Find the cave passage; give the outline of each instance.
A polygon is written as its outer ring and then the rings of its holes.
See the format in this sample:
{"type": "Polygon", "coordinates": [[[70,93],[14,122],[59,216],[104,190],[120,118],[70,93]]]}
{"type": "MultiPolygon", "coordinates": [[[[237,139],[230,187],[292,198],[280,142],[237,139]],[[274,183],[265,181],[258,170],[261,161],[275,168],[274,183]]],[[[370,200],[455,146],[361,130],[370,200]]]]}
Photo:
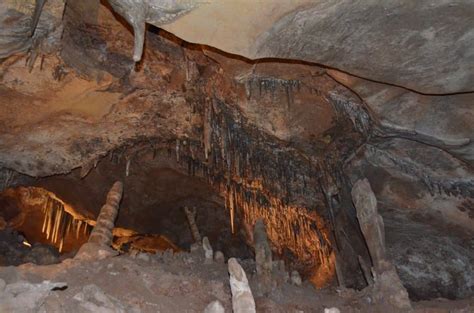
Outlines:
{"type": "Polygon", "coordinates": [[[89,0],[0,0],[0,312],[31,306],[31,311],[55,312],[67,308],[113,312],[384,312],[448,312],[451,306],[463,307],[456,312],[474,312],[474,94],[472,22],[474,7],[470,0],[456,2],[419,0],[408,5],[403,1],[302,1],[89,0]]]}

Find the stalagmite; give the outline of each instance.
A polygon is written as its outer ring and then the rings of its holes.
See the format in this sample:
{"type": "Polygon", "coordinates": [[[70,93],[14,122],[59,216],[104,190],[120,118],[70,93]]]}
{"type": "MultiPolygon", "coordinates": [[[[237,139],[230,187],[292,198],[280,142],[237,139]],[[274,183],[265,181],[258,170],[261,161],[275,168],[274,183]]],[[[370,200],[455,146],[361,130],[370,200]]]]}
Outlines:
{"type": "Polygon", "coordinates": [[[297,286],[301,286],[302,282],[302,279],[298,271],[294,270],[293,269],[290,276],[292,284],[296,285],[297,286]]]}
{"type": "Polygon", "coordinates": [[[235,258],[231,258],[228,262],[228,269],[230,276],[230,283],[232,295],[232,304],[234,313],[256,313],[255,302],[251,291],[249,285],[245,272],[241,266],[235,258]]]}
{"type": "Polygon", "coordinates": [[[120,202],[122,197],[123,187],[122,182],[118,181],[114,183],[107,196],[107,199],[105,204],[101,209],[97,222],[89,238],[89,242],[96,243],[107,246],[110,246],[113,238],[112,231],[114,227],[115,220],[117,216],[120,202]]]}
{"type": "Polygon", "coordinates": [[[377,201],[373,192],[367,179],[356,181],[351,193],[353,201],[357,211],[357,216],[361,229],[366,241],[372,260],[376,272],[380,272],[384,270],[386,264],[385,259],[385,240],[384,225],[382,217],[377,213],[377,201]]]}
{"type": "Polygon", "coordinates": [[[191,208],[191,209],[185,206],[184,209],[191,231],[193,238],[197,243],[201,243],[201,236],[198,228],[196,222],[196,208],[191,208]]]}
{"type": "Polygon", "coordinates": [[[205,254],[206,263],[212,262],[213,258],[213,250],[211,245],[210,244],[208,237],[204,237],[202,240],[202,244],[205,254]]]}
{"type": "MultiPolygon", "coordinates": [[[[76,259],[87,260],[101,259],[118,254],[110,246],[112,243],[113,236],[112,231],[114,227],[115,220],[117,216],[120,202],[122,197],[123,190],[123,186],[122,182],[118,181],[114,183],[114,184],[107,195],[106,203],[102,207],[95,226],[92,231],[87,243],[82,246],[75,257],[76,259]]],[[[87,232],[87,223],[84,228],[84,232],[87,232]]]]}
{"type": "Polygon", "coordinates": [[[222,304],[218,300],[214,300],[216,301],[211,302],[205,309],[203,313],[225,313],[225,310],[222,304]]]}
{"type": "Polygon", "coordinates": [[[262,276],[270,276],[272,271],[272,254],[270,246],[268,239],[266,229],[263,220],[259,219],[256,223],[254,229],[254,243],[256,263],[257,275],[262,276]]]}
{"type": "Polygon", "coordinates": [[[372,296],[375,303],[388,303],[393,306],[404,311],[411,310],[411,304],[406,290],[402,284],[395,268],[386,258],[385,251],[385,241],[384,226],[382,218],[377,211],[377,201],[367,178],[356,182],[351,192],[354,204],[357,211],[357,215],[362,232],[367,243],[374,267],[374,284],[368,287],[372,289],[372,296]]]}
{"type": "Polygon", "coordinates": [[[218,251],[216,251],[214,255],[214,260],[218,263],[223,263],[221,264],[225,263],[225,257],[223,253],[224,252],[218,251]]]}

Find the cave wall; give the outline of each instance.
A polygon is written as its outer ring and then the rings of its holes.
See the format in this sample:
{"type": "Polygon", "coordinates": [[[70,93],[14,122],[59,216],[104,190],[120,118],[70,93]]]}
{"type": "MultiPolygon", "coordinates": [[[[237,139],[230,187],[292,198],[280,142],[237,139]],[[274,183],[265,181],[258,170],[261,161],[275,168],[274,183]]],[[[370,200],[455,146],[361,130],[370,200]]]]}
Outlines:
{"type": "MultiPolygon", "coordinates": [[[[137,65],[132,61],[133,37],[130,26],[103,1],[68,2],[65,8],[60,52],[38,49],[24,37],[22,52],[29,47],[43,57],[25,67],[24,55],[17,54],[0,63],[0,103],[1,107],[0,164],[4,185],[35,184],[54,190],[83,210],[97,214],[105,193],[115,179],[123,179],[128,187],[118,224],[150,230],[144,211],[155,210],[181,222],[180,208],[187,201],[201,203],[215,211],[225,206],[218,220],[229,228],[228,214],[233,211],[238,223],[253,223],[257,217],[264,217],[273,227],[272,238],[276,251],[334,275],[334,251],[340,259],[349,285],[361,287],[364,283],[356,255],[370,262],[350,197],[351,184],[358,178],[368,177],[375,190],[386,225],[388,251],[402,278],[414,298],[443,297],[465,297],[472,294],[472,245],[467,238],[472,235],[473,171],[473,101],[470,32],[466,24],[473,5],[469,3],[426,5],[425,1],[386,5],[369,2],[364,5],[345,1],[297,2],[270,11],[266,18],[249,24],[235,37],[226,35],[241,21],[234,18],[209,34],[210,25],[196,22],[203,13],[221,14],[221,20],[234,8],[248,18],[266,8],[259,4],[251,13],[233,3],[212,3],[200,7],[164,28],[191,41],[211,44],[226,51],[245,56],[282,58],[252,60],[198,44],[188,43],[163,30],[149,25],[143,61],[137,65]],[[161,191],[151,182],[157,176],[164,185],[182,185],[180,192],[170,203],[156,203],[161,191]],[[440,254],[460,257],[440,259],[427,242],[450,244],[440,254]],[[202,200],[190,197],[193,193],[203,194],[202,200]],[[185,183],[185,174],[196,177],[185,183]],[[279,225],[279,216],[290,217],[279,225]],[[413,23],[420,14],[425,19],[413,23]],[[287,227],[281,234],[274,229],[287,227]],[[295,240],[286,235],[298,233],[295,240]],[[411,240],[421,235],[424,240],[411,240]],[[449,20],[456,15],[456,24],[449,20]]],[[[29,10],[14,25],[26,24],[32,18],[29,10]]],[[[174,238],[179,243],[188,244],[189,238],[174,238]]],[[[172,225],[180,234],[186,225],[172,225]]],[[[200,224],[209,222],[210,213],[200,224]]]]}

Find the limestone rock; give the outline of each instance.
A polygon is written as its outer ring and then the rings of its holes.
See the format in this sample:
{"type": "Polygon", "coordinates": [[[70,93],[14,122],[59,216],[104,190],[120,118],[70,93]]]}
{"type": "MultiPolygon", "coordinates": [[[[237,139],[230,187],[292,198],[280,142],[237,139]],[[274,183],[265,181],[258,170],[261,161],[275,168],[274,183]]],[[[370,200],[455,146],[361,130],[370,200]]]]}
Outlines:
{"type": "Polygon", "coordinates": [[[35,284],[24,281],[20,281],[5,286],[3,291],[0,291],[0,312],[8,312],[29,313],[38,312],[42,303],[43,303],[45,298],[50,294],[53,289],[58,288],[63,288],[67,287],[67,283],[44,281],[41,283],[35,284]]]}
{"type": "Polygon", "coordinates": [[[225,263],[225,258],[224,254],[220,251],[216,251],[214,255],[214,259],[217,263],[221,263],[221,264],[225,263]]]}
{"type": "Polygon", "coordinates": [[[96,243],[107,246],[111,245],[113,237],[112,232],[118,212],[120,202],[122,197],[123,189],[123,183],[119,181],[116,181],[110,190],[107,195],[106,203],[104,205],[101,209],[97,222],[93,229],[89,238],[89,242],[96,243]]]}
{"type": "Polygon", "coordinates": [[[302,282],[302,279],[298,271],[295,270],[291,272],[291,276],[290,274],[292,284],[296,285],[297,286],[301,286],[302,282]]]}
{"type": "Polygon", "coordinates": [[[256,313],[255,302],[251,291],[249,285],[247,277],[244,270],[235,258],[230,258],[228,261],[228,269],[230,276],[230,283],[232,296],[233,313],[256,313]]]}
{"type": "Polygon", "coordinates": [[[266,231],[265,225],[262,219],[258,219],[256,223],[254,229],[254,239],[255,255],[257,271],[257,274],[261,276],[267,276],[271,275],[272,270],[273,266],[272,257],[272,253],[270,245],[266,231]]]}
{"type": "Polygon", "coordinates": [[[385,263],[385,237],[384,226],[382,217],[378,214],[377,207],[377,201],[368,180],[364,179],[365,180],[360,180],[355,183],[351,192],[353,201],[357,211],[357,217],[368,247],[375,269],[380,272],[384,270],[383,266],[385,263]]]}
{"type": "Polygon", "coordinates": [[[205,309],[203,313],[223,313],[226,311],[220,302],[221,301],[216,300],[212,302],[205,308],[205,309]]]}
{"type": "Polygon", "coordinates": [[[116,299],[110,296],[105,294],[98,286],[91,284],[92,285],[87,285],[82,288],[82,291],[76,294],[73,299],[79,302],[79,306],[87,312],[112,313],[120,313],[131,312],[131,310],[136,311],[136,310],[132,308],[128,308],[121,303],[116,299]]]}
{"type": "Polygon", "coordinates": [[[386,303],[392,306],[401,310],[411,310],[411,304],[406,290],[402,284],[398,275],[394,267],[390,266],[389,268],[377,276],[376,280],[373,286],[372,296],[374,297],[374,302],[379,304],[382,303],[386,303]]]}
{"type": "Polygon", "coordinates": [[[207,262],[208,262],[213,260],[213,250],[211,245],[210,244],[208,237],[204,237],[202,241],[202,244],[204,251],[205,258],[207,262]]]}
{"type": "Polygon", "coordinates": [[[99,260],[107,258],[118,255],[119,253],[111,248],[106,246],[101,245],[96,243],[92,243],[88,242],[88,243],[83,244],[77,253],[74,259],[83,260],[99,260]]]}

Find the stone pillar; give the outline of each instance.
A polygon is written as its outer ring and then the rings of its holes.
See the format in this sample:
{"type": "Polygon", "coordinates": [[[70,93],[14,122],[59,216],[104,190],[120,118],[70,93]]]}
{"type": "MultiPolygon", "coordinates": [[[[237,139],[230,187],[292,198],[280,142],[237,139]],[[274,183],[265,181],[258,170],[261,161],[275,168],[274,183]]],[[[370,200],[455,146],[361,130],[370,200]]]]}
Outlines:
{"type": "Polygon", "coordinates": [[[266,229],[264,223],[262,219],[257,219],[254,229],[254,243],[256,263],[257,276],[271,276],[272,268],[273,265],[272,260],[272,254],[270,246],[267,235],[266,229]]]}
{"type": "Polygon", "coordinates": [[[382,217],[378,214],[377,207],[377,201],[375,196],[367,179],[363,179],[356,182],[351,192],[353,201],[356,208],[358,220],[367,245],[376,272],[382,272],[386,266],[385,255],[385,240],[384,225],[382,217]]]}
{"type": "Polygon", "coordinates": [[[117,181],[112,187],[108,193],[106,202],[101,209],[100,213],[95,226],[91,233],[88,242],[82,245],[75,257],[75,259],[82,260],[95,260],[105,258],[119,254],[110,247],[112,243],[113,237],[112,231],[114,227],[114,223],[117,216],[123,190],[123,182],[117,181]]]}
{"type": "Polygon", "coordinates": [[[241,266],[235,258],[231,258],[228,262],[228,269],[230,276],[230,283],[232,296],[233,313],[256,313],[255,303],[245,272],[241,266]]]}
{"type": "MultiPolygon", "coordinates": [[[[351,193],[357,211],[357,215],[361,229],[367,243],[374,267],[373,269],[374,281],[372,282],[366,268],[363,273],[367,276],[368,283],[374,283],[369,287],[371,290],[373,302],[381,304],[386,303],[398,309],[402,312],[407,312],[411,310],[411,304],[406,290],[402,284],[394,266],[386,259],[385,248],[385,241],[384,224],[382,218],[377,211],[377,201],[375,196],[367,179],[356,181],[351,193]]],[[[360,264],[364,267],[364,263],[360,264]]]]}
{"type": "Polygon", "coordinates": [[[123,186],[122,182],[118,181],[114,183],[107,196],[106,202],[103,207],[102,207],[95,226],[93,229],[89,238],[89,242],[109,246],[112,244],[113,237],[112,232],[118,212],[119,206],[122,196],[123,190],[123,186]]]}

